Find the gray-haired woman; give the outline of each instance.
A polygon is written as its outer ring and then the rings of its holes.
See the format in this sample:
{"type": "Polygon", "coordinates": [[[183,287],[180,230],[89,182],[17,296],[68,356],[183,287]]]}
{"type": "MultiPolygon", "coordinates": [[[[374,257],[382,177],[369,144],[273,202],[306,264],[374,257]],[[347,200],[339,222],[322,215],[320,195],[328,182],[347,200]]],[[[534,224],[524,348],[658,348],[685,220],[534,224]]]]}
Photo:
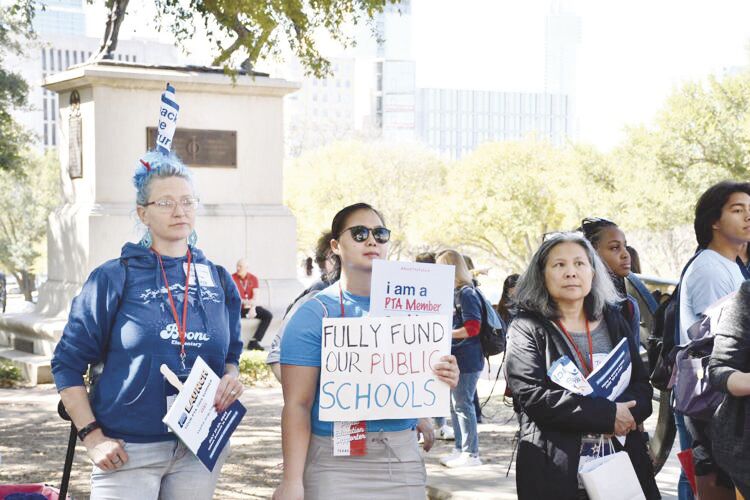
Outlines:
{"type": "Polygon", "coordinates": [[[535,254],[517,286],[515,301],[520,312],[511,325],[507,370],[508,382],[517,405],[520,409],[521,433],[517,466],[517,491],[519,499],[572,499],[587,498],[578,481],[578,466],[582,458],[592,454],[592,448],[603,439],[611,451],[625,450],[629,455],[645,495],[650,498],[661,498],[653,476],[653,468],[646,449],[646,438],[636,427],[651,414],[652,389],[634,343],[628,342],[632,364],[630,384],[617,402],[579,395],[557,385],[546,375],[551,363],[564,355],[573,361],[584,375],[588,375],[623,338],[631,338],[636,335],[604,266],[589,242],[578,233],[558,233],[545,240],[535,254]],[[627,436],[624,446],[610,436],[627,436]]]}

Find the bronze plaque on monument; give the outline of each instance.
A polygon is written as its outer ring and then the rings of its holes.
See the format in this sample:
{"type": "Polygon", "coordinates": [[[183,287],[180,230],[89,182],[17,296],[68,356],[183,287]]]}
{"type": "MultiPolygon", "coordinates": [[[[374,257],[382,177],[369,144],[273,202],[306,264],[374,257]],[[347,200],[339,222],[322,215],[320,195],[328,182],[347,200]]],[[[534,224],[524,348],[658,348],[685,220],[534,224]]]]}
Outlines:
{"type": "Polygon", "coordinates": [[[70,112],[68,132],[68,171],[70,179],[82,178],[82,121],[80,109],[80,97],[77,90],[73,90],[70,96],[70,112]]]}
{"type": "MultiPolygon", "coordinates": [[[[171,150],[177,154],[189,167],[196,167],[237,168],[237,135],[236,131],[209,130],[177,128],[173,138],[171,150]]],[[[156,127],[147,127],[147,150],[155,149],[157,131],[156,127]]]]}

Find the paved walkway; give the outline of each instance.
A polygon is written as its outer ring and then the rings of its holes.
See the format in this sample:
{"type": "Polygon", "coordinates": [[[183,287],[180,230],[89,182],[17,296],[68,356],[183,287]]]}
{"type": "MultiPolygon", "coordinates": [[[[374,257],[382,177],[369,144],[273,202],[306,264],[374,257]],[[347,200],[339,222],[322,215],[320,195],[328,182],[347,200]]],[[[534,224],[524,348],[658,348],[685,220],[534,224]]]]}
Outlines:
{"type": "MultiPolygon", "coordinates": [[[[39,482],[58,483],[64,457],[68,426],[57,417],[56,408],[58,397],[52,386],[41,386],[31,389],[0,389],[0,460],[0,484],[39,482]]],[[[280,417],[281,392],[279,387],[250,388],[241,398],[248,408],[248,416],[233,438],[231,457],[222,472],[216,498],[268,498],[281,477],[280,417]]],[[[428,493],[431,499],[480,500],[502,500],[516,498],[514,469],[505,477],[511,450],[510,441],[516,429],[512,411],[501,403],[499,398],[493,398],[487,408],[486,422],[480,425],[480,445],[485,465],[467,470],[449,470],[439,465],[439,456],[450,452],[453,443],[438,441],[432,451],[425,454],[428,476],[428,493]]],[[[88,475],[90,468],[85,459],[85,450],[78,446],[71,490],[77,499],[88,499],[88,475]]],[[[674,454],[657,478],[665,499],[676,499],[676,483],[679,470],[674,454]]],[[[480,394],[488,392],[490,384],[485,378],[480,384],[480,394]]]]}
{"type": "MultiPolygon", "coordinates": [[[[63,464],[69,425],[58,418],[56,411],[58,397],[54,387],[47,385],[29,389],[0,389],[0,484],[39,482],[58,484],[63,464]]],[[[511,441],[517,426],[512,410],[501,402],[504,385],[501,380],[497,385],[494,396],[485,409],[485,422],[479,426],[480,449],[484,465],[470,469],[451,470],[439,465],[439,457],[453,449],[452,442],[437,441],[432,451],[424,454],[428,478],[428,494],[432,499],[477,500],[503,500],[516,498],[514,467],[507,473],[512,450],[511,441]]],[[[269,498],[281,478],[280,416],[282,399],[280,387],[251,387],[243,394],[242,401],[248,408],[248,414],[232,439],[232,454],[223,469],[215,498],[269,498]]],[[[90,469],[83,446],[78,445],[70,490],[77,500],[89,498],[88,476],[90,469]]],[[[679,466],[674,452],[657,478],[664,499],[675,499],[679,466]]],[[[479,392],[482,400],[490,392],[494,378],[485,373],[479,381],[479,392]]],[[[264,340],[264,344],[270,343],[274,333],[269,331],[264,340]]],[[[26,305],[20,300],[13,304],[15,310],[26,305]]],[[[493,362],[493,368],[497,368],[499,362],[493,362]]],[[[647,422],[647,428],[655,422],[647,422]]]]}

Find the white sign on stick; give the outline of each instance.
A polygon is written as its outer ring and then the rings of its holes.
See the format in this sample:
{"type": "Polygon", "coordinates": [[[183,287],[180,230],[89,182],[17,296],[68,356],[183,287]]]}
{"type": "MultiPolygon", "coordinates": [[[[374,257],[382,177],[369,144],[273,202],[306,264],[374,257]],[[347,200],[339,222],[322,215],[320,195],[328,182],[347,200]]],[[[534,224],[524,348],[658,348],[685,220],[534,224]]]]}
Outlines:
{"type": "Polygon", "coordinates": [[[455,266],[450,265],[432,264],[380,260],[374,260],[371,287],[370,315],[375,317],[384,316],[427,315],[453,315],[455,266]]]}
{"type": "Polygon", "coordinates": [[[450,315],[435,316],[366,317],[350,318],[324,318],[322,330],[321,377],[320,383],[319,418],[323,421],[350,421],[449,416],[450,388],[433,374],[432,368],[443,355],[450,354],[452,327],[450,315]]]}

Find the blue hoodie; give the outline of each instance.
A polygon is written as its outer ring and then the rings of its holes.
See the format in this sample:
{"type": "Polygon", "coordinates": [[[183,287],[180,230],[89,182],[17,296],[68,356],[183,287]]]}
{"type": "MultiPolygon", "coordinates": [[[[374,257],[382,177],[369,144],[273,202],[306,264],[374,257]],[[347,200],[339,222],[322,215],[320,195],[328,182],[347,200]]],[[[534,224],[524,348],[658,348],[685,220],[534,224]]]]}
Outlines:
{"type": "MultiPolygon", "coordinates": [[[[167,364],[176,374],[181,372],[179,337],[158,261],[154,252],[135,244],[128,243],[123,247],[121,257],[107,262],[93,271],[72,304],[69,318],[52,360],[52,372],[58,390],[84,385],[83,376],[89,366],[104,362],[104,369],[92,392],[91,401],[93,412],[105,435],[131,442],[153,442],[175,439],[161,420],[166,412],[167,385],[159,370],[162,363],[167,364]]],[[[192,254],[186,341],[186,367],[188,371],[199,354],[219,376],[223,375],[226,364],[237,364],[243,347],[240,332],[240,297],[229,273],[208,261],[200,250],[191,248],[192,254]]],[[[163,261],[170,289],[181,320],[183,310],[186,256],[175,258],[164,256],[163,261]]]]}

